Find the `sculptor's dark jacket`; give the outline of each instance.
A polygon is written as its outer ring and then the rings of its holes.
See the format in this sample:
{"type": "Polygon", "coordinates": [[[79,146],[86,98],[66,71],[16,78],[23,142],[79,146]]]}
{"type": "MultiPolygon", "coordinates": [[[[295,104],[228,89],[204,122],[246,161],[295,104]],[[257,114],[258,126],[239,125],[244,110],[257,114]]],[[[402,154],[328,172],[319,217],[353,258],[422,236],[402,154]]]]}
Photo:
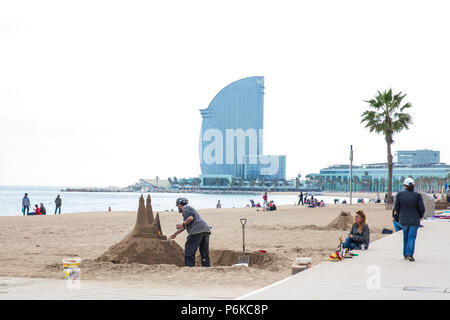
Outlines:
{"type": "Polygon", "coordinates": [[[413,191],[404,190],[397,194],[395,202],[394,209],[399,215],[399,223],[404,226],[420,226],[420,221],[423,217],[425,212],[425,208],[422,196],[421,194],[413,191]]]}
{"type": "Polygon", "coordinates": [[[358,228],[358,224],[354,223],[352,227],[350,234],[352,234],[352,238],[351,240],[359,245],[359,248],[364,243],[366,250],[369,246],[370,240],[370,232],[368,224],[365,224],[364,229],[363,227],[362,233],[359,233],[358,228]]]}

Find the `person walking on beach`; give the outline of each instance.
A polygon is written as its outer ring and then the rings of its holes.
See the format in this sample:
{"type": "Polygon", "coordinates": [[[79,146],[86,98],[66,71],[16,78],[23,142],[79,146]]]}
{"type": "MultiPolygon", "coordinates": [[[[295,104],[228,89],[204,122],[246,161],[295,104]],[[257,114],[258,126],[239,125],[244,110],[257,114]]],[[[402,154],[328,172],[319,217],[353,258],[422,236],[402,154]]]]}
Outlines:
{"type": "Polygon", "coordinates": [[[415,261],[414,257],[415,241],[417,236],[417,232],[420,225],[420,221],[423,217],[425,212],[425,208],[422,196],[421,194],[414,191],[414,180],[411,178],[406,178],[404,181],[405,190],[398,193],[395,200],[394,210],[399,216],[399,222],[403,231],[403,255],[405,260],[415,261]]]}
{"type": "Polygon", "coordinates": [[[300,205],[300,202],[303,207],[304,203],[303,197],[304,198],[302,191],[299,195],[299,200],[298,205],[300,205]]]}
{"type": "Polygon", "coordinates": [[[263,196],[263,207],[266,207],[268,202],[267,199],[268,201],[268,196],[266,191],[265,194],[263,196]]]}
{"type": "Polygon", "coordinates": [[[55,206],[56,204],[55,211],[55,215],[56,215],[58,210],[59,210],[59,214],[61,214],[61,210],[62,200],[60,197],[60,195],[57,195],[57,198],[55,200],[55,206]]]}
{"type": "Polygon", "coordinates": [[[24,217],[26,214],[27,216],[29,212],[30,200],[27,193],[25,193],[24,198],[22,200],[22,210],[24,217]],[[28,212],[26,213],[25,214],[25,209],[28,212]]]}
{"type": "Polygon", "coordinates": [[[218,209],[223,207],[222,206],[220,201],[219,199],[216,205],[217,210],[218,209]]]}
{"type": "Polygon", "coordinates": [[[211,232],[208,224],[204,221],[193,207],[188,205],[188,200],[184,198],[178,198],[176,201],[176,206],[178,207],[178,211],[183,215],[184,223],[176,225],[177,231],[169,237],[173,240],[177,235],[186,229],[188,233],[188,236],[185,245],[185,266],[191,267],[195,267],[195,255],[198,248],[200,251],[202,267],[210,267],[209,248],[209,237],[211,232]]]}

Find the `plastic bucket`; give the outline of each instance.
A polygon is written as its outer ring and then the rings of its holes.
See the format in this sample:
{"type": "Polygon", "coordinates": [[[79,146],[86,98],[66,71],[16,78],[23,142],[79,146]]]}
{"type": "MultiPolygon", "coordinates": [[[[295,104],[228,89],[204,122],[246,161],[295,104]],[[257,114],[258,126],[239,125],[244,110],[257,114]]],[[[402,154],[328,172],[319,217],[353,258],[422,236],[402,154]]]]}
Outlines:
{"type": "Polygon", "coordinates": [[[67,280],[80,280],[81,276],[81,272],[80,268],[81,262],[81,258],[77,257],[73,257],[71,258],[65,258],[62,260],[63,264],[64,279],[67,280]]]}

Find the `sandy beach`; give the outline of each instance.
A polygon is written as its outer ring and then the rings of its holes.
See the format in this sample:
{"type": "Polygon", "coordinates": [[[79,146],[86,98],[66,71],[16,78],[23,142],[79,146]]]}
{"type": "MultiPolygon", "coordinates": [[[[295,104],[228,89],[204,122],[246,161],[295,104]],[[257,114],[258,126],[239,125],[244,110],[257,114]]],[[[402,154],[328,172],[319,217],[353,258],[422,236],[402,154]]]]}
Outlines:
{"type": "MultiPolygon", "coordinates": [[[[0,217],[0,240],[3,245],[0,248],[0,276],[62,279],[62,259],[66,257],[78,256],[82,258],[81,274],[82,279],[115,281],[124,283],[161,289],[168,288],[188,288],[212,290],[239,296],[287,277],[291,274],[291,265],[296,257],[312,257],[314,266],[320,263],[333,263],[323,261],[337,247],[339,236],[346,237],[349,230],[337,230],[326,227],[332,221],[343,211],[354,213],[361,208],[366,212],[371,232],[371,242],[385,236],[380,233],[383,228],[393,229],[390,211],[384,209],[384,204],[355,204],[351,205],[331,205],[321,208],[310,208],[299,206],[280,206],[276,212],[257,212],[255,208],[215,209],[207,209],[199,210],[200,215],[213,227],[210,239],[210,251],[230,250],[242,252],[242,229],[239,219],[244,217],[248,219],[246,230],[246,250],[252,252],[259,250],[267,250],[264,262],[259,265],[250,267],[233,267],[228,265],[190,268],[170,265],[118,264],[94,261],[102,254],[129,233],[136,221],[136,212],[107,212],[74,213],[63,215],[0,217]]],[[[181,215],[176,211],[159,212],[163,233],[168,236],[175,231],[175,225],[181,222],[181,215]]],[[[182,232],[175,240],[184,248],[186,233],[182,232]]]]}

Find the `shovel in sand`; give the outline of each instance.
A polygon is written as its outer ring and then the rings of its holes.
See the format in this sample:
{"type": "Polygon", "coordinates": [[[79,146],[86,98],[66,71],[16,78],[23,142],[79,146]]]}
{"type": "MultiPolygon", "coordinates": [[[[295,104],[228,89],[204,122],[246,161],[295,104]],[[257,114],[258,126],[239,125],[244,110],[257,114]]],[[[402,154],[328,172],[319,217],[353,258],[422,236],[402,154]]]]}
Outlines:
{"type": "Polygon", "coordinates": [[[242,255],[238,256],[238,264],[245,264],[249,265],[250,261],[250,256],[246,255],[245,254],[245,225],[247,221],[247,219],[245,218],[241,218],[240,220],[243,230],[243,251],[242,255]]]}

